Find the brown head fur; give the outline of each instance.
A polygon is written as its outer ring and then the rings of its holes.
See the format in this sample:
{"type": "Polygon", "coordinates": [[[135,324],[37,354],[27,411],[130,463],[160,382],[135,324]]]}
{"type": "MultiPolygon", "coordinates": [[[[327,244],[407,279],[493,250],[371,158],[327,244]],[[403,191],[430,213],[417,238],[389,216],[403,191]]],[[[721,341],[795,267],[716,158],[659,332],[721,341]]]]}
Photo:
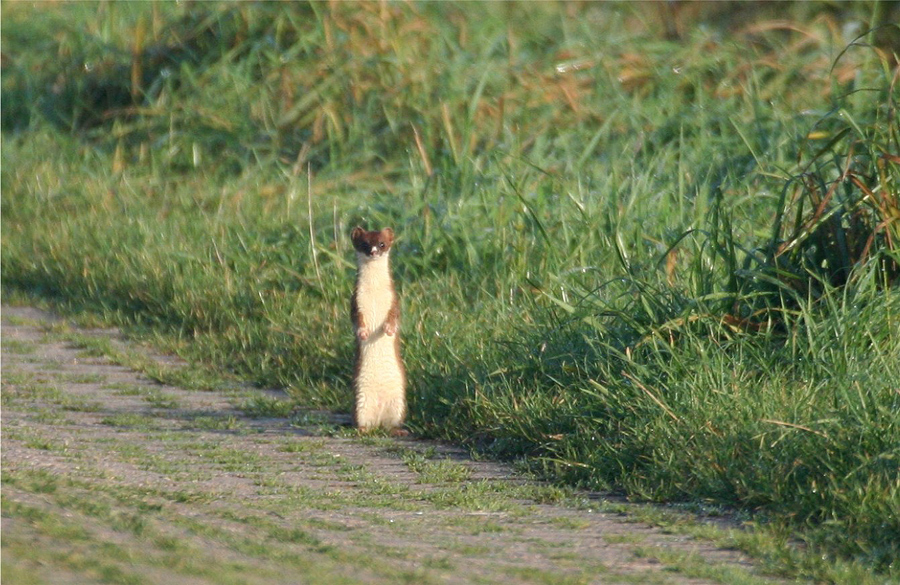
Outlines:
{"type": "Polygon", "coordinates": [[[355,227],[351,233],[351,239],[356,251],[368,257],[377,257],[388,253],[392,245],[394,238],[394,231],[390,228],[385,228],[379,231],[366,231],[361,227],[355,227]]]}

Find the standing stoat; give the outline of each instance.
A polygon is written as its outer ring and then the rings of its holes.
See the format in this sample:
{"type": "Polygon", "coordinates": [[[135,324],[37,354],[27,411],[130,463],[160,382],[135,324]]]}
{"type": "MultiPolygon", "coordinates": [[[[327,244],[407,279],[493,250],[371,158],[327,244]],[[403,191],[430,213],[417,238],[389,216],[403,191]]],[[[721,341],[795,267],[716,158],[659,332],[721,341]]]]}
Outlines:
{"type": "Polygon", "coordinates": [[[405,386],[406,382],[405,371],[400,355],[399,326],[399,300],[393,286],[389,263],[389,255],[394,235],[390,227],[379,231],[366,231],[357,226],[350,234],[356,252],[358,272],[351,302],[351,319],[356,333],[356,355],[353,382],[355,401],[353,416],[354,424],[363,431],[381,427],[399,432],[406,413],[405,386]]]}

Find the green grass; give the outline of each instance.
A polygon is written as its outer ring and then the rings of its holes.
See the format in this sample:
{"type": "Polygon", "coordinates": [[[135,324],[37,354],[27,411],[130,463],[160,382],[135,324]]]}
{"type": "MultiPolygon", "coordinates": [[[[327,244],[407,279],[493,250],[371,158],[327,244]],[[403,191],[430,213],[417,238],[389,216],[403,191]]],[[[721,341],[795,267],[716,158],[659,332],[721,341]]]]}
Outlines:
{"type": "Polygon", "coordinates": [[[63,384],[101,384],[106,380],[106,376],[102,374],[68,374],[66,375],[58,374],[53,376],[54,380],[63,384]]]}
{"type": "MultiPolygon", "coordinates": [[[[11,405],[17,402],[27,402],[30,407],[41,409],[48,406],[56,406],[68,411],[91,412],[99,411],[103,406],[98,403],[85,400],[67,393],[53,383],[63,381],[54,376],[52,381],[30,374],[13,373],[12,375],[5,375],[2,384],[3,394],[0,404],[11,405]]],[[[59,412],[51,412],[46,413],[51,417],[59,416],[59,412]]]]}
{"type": "Polygon", "coordinates": [[[124,414],[117,414],[108,416],[101,419],[101,424],[116,427],[124,427],[129,429],[144,430],[158,430],[157,420],[148,415],[133,413],[126,413],[124,414]]]}
{"type": "MultiPolygon", "coordinates": [[[[410,381],[410,427],[420,434],[458,441],[497,457],[524,458],[528,467],[562,483],[616,490],[640,500],[721,504],[749,512],[764,533],[794,535],[808,547],[801,562],[780,546],[763,553],[790,575],[833,581],[844,567],[896,579],[900,537],[900,294],[897,289],[900,233],[900,142],[896,105],[897,6],[888,4],[745,5],[735,12],[713,5],[679,15],[679,38],[664,35],[655,5],[457,4],[66,4],[36,11],[23,3],[3,3],[2,275],[5,298],[42,297],[68,313],[92,313],[198,363],[220,368],[258,384],[285,388],[302,407],[349,410],[352,339],[347,312],[354,271],[347,233],[355,224],[395,228],[394,271],[403,302],[403,348],[410,381]]],[[[205,368],[166,368],[153,377],[199,390],[223,383],[205,368]]],[[[290,405],[261,400],[244,405],[261,416],[287,416],[290,405]]]]}
{"type": "Polygon", "coordinates": [[[452,483],[464,482],[470,478],[471,470],[465,465],[449,458],[435,459],[432,453],[411,449],[407,449],[400,453],[400,457],[410,470],[418,474],[420,483],[429,484],[452,483]]]}
{"type": "Polygon", "coordinates": [[[244,423],[233,416],[204,416],[196,416],[183,426],[186,428],[193,428],[212,431],[243,431],[245,427],[244,423]]]}
{"type": "MultiPolygon", "coordinates": [[[[13,570],[34,563],[38,575],[54,570],[82,576],[93,581],[116,583],[156,583],[163,571],[224,583],[260,582],[276,578],[277,571],[262,565],[237,562],[211,562],[215,558],[184,540],[157,531],[156,525],[163,514],[160,506],[152,506],[135,516],[123,516],[118,508],[123,504],[131,505],[144,495],[128,493],[119,502],[116,494],[102,494],[106,504],[98,505],[91,500],[68,497],[57,502],[66,512],[61,514],[59,507],[47,510],[4,501],[4,512],[29,519],[33,531],[53,545],[43,550],[30,550],[20,536],[4,533],[4,564],[8,553],[10,566],[13,570]],[[111,542],[108,533],[102,530],[94,532],[97,522],[116,532],[116,543],[111,542]],[[129,533],[140,540],[129,539],[129,533]]],[[[267,557],[298,566],[308,572],[319,572],[308,566],[309,561],[299,555],[273,552],[275,539],[290,544],[304,544],[305,534],[299,530],[287,530],[274,525],[261,527],[270,541],[268,546],[262,546],[210,526],[195,524],[192,529],[208,537],[219,538],[232,549],[247,554],[267,557]]],[[[324,572],[319,578],[325,582],[343,583],[348,581],[324,572]]],[[[317,550],[319,563],[331,561],[317,550]]],[[[92,490],[92,498],[98,498],[97,490],[92,490]]]]}
{"type": "Polygon", "coordinates": [[[30,341],[25,341],[13,339],[6,339],[3,344],[3,349],[10,353],[24,355],[29,355],[35,353],[36,349],[35,343],[30,341]]]}
{"type": "Polygon", "coordinates": [[[178,408],[179,404],[177,398],[170,394],[157,390],[150,390],[143,396],[144,400],[155,408],[168,409],[178,408]]]}
{"type": "Polygon", "coordinates": [[[272,417],[285,418],[291,415],[294,405],[292,401],[261,395],[254,395],[242,402],[239,406],[240,410],[247,416],[254,418],[272,417]]]}
{"type": "Polygon", "coordinates": [[[158,382],[193,390],[227,389],[232,387],[227,378],[208,367],[189,365],[179,365],[165,364],[137,350],[117,346],[110,338],[95,336],[69,331],[52,333],[52,337],[63,340],[83,350],[84,357],[105,357],[113,362],[141,372],[158,382]]]}

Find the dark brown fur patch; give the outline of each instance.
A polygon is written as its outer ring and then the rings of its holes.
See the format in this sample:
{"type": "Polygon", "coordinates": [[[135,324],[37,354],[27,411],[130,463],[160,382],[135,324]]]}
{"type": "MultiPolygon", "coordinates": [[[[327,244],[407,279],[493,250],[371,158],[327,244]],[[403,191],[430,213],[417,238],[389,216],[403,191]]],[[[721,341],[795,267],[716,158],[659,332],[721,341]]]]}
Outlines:
{"type": "Polygon", "coordinates": [[[351,233],[351,239],[355,249],[357,251],[368,256],[379,255],[383,254],[389,251],[392,245],[394,238],[394,231],[390,228],[385,228],[379,231],[366,231],[360,227],[355,227],[351,233]]]}

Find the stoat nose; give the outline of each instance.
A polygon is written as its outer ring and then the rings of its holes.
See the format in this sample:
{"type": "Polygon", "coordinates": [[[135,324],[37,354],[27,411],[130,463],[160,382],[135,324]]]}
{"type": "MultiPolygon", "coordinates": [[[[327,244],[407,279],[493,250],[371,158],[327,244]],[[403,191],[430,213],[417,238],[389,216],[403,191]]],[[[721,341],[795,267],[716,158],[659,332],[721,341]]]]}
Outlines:
{"type": "Polygon", "coordinates": [[[371,255],[375,255],[377,252],[377,247],[375,246],[374,245],[371,249],[371,255]]]}

